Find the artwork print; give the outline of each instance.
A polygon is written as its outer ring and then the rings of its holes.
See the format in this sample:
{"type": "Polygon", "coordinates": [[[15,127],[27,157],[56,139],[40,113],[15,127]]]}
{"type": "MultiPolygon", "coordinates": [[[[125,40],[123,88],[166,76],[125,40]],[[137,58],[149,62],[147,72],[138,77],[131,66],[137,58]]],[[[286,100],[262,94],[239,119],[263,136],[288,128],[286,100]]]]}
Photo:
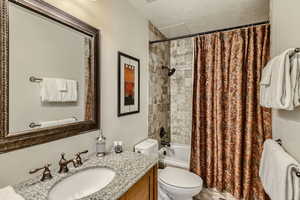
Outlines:
{"type": "Polygon", "coordinates": [[[135,72],[135,67],[127,64],[125,64],[124,69],[124,86],[125,84],[124,91],[125,94],[124,99],[125,105],[134,105],[135,99],[134,100],[135,93],[134,89],[135,85],[135,80],[134,76],[135,72]]]}
{"type": "Polygon", "coordinates": [[[119,52],[118,55],[118,116],[122,116],[139,113],[140,109],[140,63],[139,59],[133,57],[129,55],[119,52]]]}

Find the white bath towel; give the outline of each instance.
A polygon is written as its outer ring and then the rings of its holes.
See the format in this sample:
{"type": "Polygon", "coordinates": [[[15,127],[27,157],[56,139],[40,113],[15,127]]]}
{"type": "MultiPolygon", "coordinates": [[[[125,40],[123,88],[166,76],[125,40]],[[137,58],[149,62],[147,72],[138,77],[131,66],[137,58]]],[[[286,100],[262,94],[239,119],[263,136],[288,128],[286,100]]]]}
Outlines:
{"type": "Polygon", "coordinates": [[[58,88],[57,83],[57,79],[53,78],[48,78],[44,77],[42,81],[40,83],[40,97],[42,102],[60,102],[61,100],[61,93],[58,88]]]}
{"type": "Polygon", "coordinates": [[[275,61],[278,62],[276,59],[280,58],[279,57],[275,57],[277,58],[272,59],[263,70],[262,72],[262,76],[260,84],[260,104],[265,107],[271,108],[272,106],[272,92],[274,91],[270,90],[275,88],[273,86],[271,89],[271,85],[272,67],[275,64],[273,64],[275,61]]]}
{"type": "Polygon", "coordinates": [[[264,144],[263,152],[260,164],[259,175],[265,190],[272,200],[299,200],[299,178],[295,178],[295,172],[292,168],[298,168],[299,166],[298,162],[285,152],[284,149],[273,140],[267,140],[264,144]]]}
{"type": "Polygon", "coordinates": [[[299,62],[299,58],[296,54],[291,60],[290,56],[294,51],[294,49],[289,49],[284,51],[281,55],[277,56],[271,60],[263,70],[262,77],[260,85],[260,104],[265,107],[289,110],[293,110],[296,106],[300,105],[299,98],[297,99],[298,91],[296,91],[297,86],[299,77],[299,68],[300,70],[299,62]]]}
{"type": "Polygon", "coordinates": [[[293,68],[292,74],[295,74],[295,76],[292,76],[292,82],[294,93],[294,105],[295,107],[300,106],[300,55],[298,54],[296,54],[291,60],[291,61],[293,68]]]}
{"type": "Polygon", "coordinates": [[[11,186],[7,186],[7,187],[0,189],[0,199],[3,200],[24,200],[24,198],[15,192],[13,188],[11,186]]]}

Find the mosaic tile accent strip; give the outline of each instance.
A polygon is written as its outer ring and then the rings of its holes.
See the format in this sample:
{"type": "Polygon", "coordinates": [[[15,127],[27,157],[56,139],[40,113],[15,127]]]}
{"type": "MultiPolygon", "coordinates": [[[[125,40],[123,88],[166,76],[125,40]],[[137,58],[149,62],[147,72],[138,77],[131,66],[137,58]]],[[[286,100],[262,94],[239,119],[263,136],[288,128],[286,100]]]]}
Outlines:
{"type": "MultiPolygon", "coordinates": [[[[170,46],[168,42],[166,43],[158,43],[150,45],[149,50],[150,55],[149,64],[149,98],[148,131],[149,137],[160,140],[159,139],[160,128],[163,126],[167,133],[170,133],[170,80],[167,74],[167,70],[162,69],[162,66],[170,66],[170,46]]],[[[164,39],[166,37],[161,33],[150,23],[149,26],[150,40],[164,39]]]]}
{"type": "Polygon", "coordinates": [[[188,38],[186,39],[176,40],[171,42],[171,48],[170,59],[171,67],[176,69],[175,73],[170,79],[170,89],[171,87],[170,96],[171,105],[170,112],[171,141],[174,143],[185,144],[190,144],[191,139],[192,123],[192,114],[193,82],[193,38],[188,38]]]}

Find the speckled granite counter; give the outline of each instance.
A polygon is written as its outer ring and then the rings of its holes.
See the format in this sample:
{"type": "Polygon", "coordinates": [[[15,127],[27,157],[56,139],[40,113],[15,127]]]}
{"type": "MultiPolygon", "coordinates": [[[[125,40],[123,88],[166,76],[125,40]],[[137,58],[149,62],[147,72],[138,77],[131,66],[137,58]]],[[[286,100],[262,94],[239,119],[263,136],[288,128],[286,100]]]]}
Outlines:
{"type": "Polygon", "coordinates": [[[77,172],[84,169],[92,167],[105,167],[113,169],[116,173],[114,180],[105,187],[99,191],[87,197],[80,199],[83,200],[115,200],[119,198],[141,178],[150,169],[158,162],[158,158],[154,156],[148,156],[132,152],[125,152],[121,154],[115,154],[111,153],[103,158],[98,158],[95,156],[91,156],[88,161],[86,161],[82,167],[76,168],[70,167],[70,172],[67,174],[57,174],[57,168],[52,168],[51,170],[53,177],[51,180],[44,182],[39,181],[40,176],[34,178],[27,181],[14,186],[15,191],[25,198],[25,200],[47,200],[48,193],[51,189],[56,183],[56,182],[77,172]]]}

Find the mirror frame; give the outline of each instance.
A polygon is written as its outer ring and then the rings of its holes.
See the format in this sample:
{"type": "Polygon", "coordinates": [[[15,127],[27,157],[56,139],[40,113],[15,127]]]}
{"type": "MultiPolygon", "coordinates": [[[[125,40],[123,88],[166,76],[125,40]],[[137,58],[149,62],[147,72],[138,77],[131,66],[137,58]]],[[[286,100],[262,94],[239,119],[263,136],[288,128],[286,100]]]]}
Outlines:
{"type": "Polygon", "coordinates": [[[47,143],[56,140],[81,134],[100,129],[100,91],[99,87],[100,79],[100,72],[99,57],[100,31],[84,22],[61,10],[41,0],[0,0],[0,154],[19,149],[39,144],[47,143]],[[9,57],[9,27],[8,4],[10,2],[16,4],[57,22],[90,36],[92,38],[94,59],[90,61],[94,64],[94,88],[95,93],[94,98],[95,103],[94,120],[92,121],[85,121],[54,127],[32,130],[27,131],[21,134],[9,135],[9,57]]]}

